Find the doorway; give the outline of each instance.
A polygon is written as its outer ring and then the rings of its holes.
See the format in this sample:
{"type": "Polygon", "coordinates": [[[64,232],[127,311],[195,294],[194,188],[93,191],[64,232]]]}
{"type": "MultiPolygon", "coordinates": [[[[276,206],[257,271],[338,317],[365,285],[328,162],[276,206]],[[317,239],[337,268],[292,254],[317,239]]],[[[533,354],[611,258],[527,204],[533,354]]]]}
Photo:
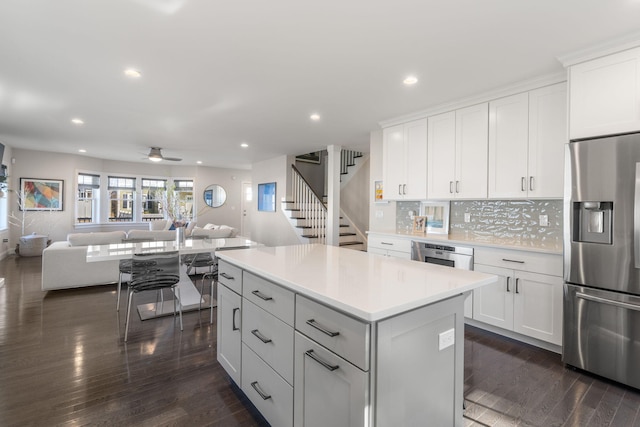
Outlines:
{"type": "Polygon", "coordinates": [[[241,235],[251,240],[251,226],[250,215],[252,199],[252,182],[242,182],[242,196],[241,209],[242,213],[241,222],[241,235]]]}

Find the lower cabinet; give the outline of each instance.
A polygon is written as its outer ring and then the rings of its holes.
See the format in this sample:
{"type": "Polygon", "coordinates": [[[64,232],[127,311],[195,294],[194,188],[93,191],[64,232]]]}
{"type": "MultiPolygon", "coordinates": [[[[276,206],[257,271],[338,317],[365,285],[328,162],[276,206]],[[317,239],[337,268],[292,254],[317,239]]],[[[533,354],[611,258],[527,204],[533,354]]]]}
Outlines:
{"type": "Polygon", "coordinates": [[[309,427],[344,426],[366,426],[368,403],[369,372],[365,372],[296,331],[295,336],[295,391],[294,395],[295,407],[295,425],[309,427]]]}
{"type": "MultiPolygon", "coordinates": [[[[524,270],[532,264],[543,262],[541,258],[530,259],[528,254],[516,254],[503,252],[497,259],[496,264],[503,264],[499,266],[475,263],[474,267],[475,271],[498,275],[498,283],[473,290],[473,319],[488,324],[557,345],[562,345],[562,315],[563,283],[561,266],[555,272],[559,275],[543,274],[524,270]],[[515,263],[518,269],[505,267],[504,263],[515,263]]],[[[553,272],[553,264],[561,261],[549,254],[551,262],[545,266],[547,272],[553,272]]]]}
{"type": "Polygon", "coordinates": [[[217,359],[218,361],[236,384],[241,384],[241,307],[242,297],[220,283],[219,283],[217,297],[218,304],[217,313],[217,359]]]}

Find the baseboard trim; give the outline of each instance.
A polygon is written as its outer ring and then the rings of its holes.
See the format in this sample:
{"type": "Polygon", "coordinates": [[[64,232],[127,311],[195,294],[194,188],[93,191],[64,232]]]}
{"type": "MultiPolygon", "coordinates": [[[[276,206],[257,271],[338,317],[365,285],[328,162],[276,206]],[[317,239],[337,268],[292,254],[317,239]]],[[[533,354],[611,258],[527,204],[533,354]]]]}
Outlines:
{"type": "Polygon", "coordinates": [[[534,338],[500,328],[481,322],[476,321],[465,317],[465,323],[478,328],[522,342],[556,353],[562,354],[562,347],[557,345],[534,338]]]}

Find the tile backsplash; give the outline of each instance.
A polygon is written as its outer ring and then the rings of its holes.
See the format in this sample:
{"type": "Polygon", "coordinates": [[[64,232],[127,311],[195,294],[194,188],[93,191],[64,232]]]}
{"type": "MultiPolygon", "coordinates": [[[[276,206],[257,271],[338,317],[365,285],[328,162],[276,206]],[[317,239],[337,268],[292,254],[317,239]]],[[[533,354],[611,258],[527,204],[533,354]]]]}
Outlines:
{"type": "MultiPolygon", "coordinates": [[[[475,201],[450,201],[450,234],[467,234],[471,237],[480,238],[489,236],[523,241],[552,242],[562,242],[563,234],[563,200],[479,200],[475,201]],[[540,226],[540,215],[546,215],[548,219],[548,226],[540,226]],[[465,214],[469,214],[469,222],[465,222],[465,214]]],[[[411,230],[412,224],[409,211],[413,211],[417,216],[420,212],[420,201],[396,202],[396,231],[401,232],[407,232],[411,230]]]]}

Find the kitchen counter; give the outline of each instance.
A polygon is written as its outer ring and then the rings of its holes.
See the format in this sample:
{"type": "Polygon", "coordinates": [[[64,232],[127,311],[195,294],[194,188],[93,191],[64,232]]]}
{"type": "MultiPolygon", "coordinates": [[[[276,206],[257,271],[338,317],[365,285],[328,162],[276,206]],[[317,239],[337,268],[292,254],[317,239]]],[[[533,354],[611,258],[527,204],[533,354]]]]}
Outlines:
{"type": "Polygon", "coordinates": [[[497,276],[401,259],[385,257],[338,247],[315,244],[277,247],[264,247],[218,252],[220,273],[218,291],[217,358],[225,370],[271,425],[289,427],[306,425],[375,426],[416,425],[428,420],[432,425],[463,426],[464,330],[464,295],[477,288],[497,282],[497,276]]]}
{"type": "Polygon", "coordinates": [[[446,235],[440,234],[432,234],[392,231],[368,231],[367,234],[373,234],[383,236],[400,237],[412,240],[458,244],[470,246],[477,246],[499,248],[551,254],[562,255],[563,251],[562,241],[537,242],[530,240],[524,241],[516,239],[502,238],[491,236],[486,236],[480,237],[462,233],[454,233],[446,235]]]}
{"type": "Polygon", "coordinates": [[[496,282],[497,276],[392,258],[382,258],[362,252],[330,246],[316,244],[276,247],[261,247],[252,249],[222,252],[215,254],[220,258],[288,288],[295,292],[336,308],[346,313],[366,321],[377,321],[469,291],[484,285],[496,282]]]}

